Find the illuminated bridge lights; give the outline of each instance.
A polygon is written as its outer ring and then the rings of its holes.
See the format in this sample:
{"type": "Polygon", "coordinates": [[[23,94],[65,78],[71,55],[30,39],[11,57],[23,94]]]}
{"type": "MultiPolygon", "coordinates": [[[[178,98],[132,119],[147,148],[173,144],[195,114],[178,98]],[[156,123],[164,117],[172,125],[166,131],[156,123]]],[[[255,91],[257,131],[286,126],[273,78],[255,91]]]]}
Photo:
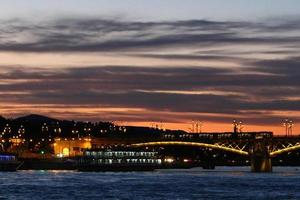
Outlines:
{"type": "Polygon", "coordinates": [[[235,143],[230,144],[232,143],[215,143],[214,145],[222,146],[223,147],[227,147],[232,149],[236,149],[239,150],[244,151],[244,149],[245,149],[247,145],[246,144],[242,145],[239,145],[235,143]]]}
{"type": "MultiPolygon", "coordinates": [[[[150,142],[133,144],[130,146],[137,147],[157,146],[177,145],[190,146],[191,146],[207,148],[216,149],[229,152],[236,153],[242,155],[249,156],[248,152],[244,150],[245,146],[244,145],[241,149],[239,146],[233,145],[217,144],[219,143],[212,144],[204,143],[192,142],[172,141],[164,141],[160,142],[150,142]]],[[[295,145],[289,145],[286,147],[273,151],[270,152],[270,157],[274,157],[279,155],[283,153],[286,153],[300,149],[300,143],[296,143],[295,145]]]]}
{"type": "Polygon", "coordinates": [[[271,152],[270,151],[270,156],[273,157],[274,157],[283,153],[285,153],[293,151],[300,149],[300,144],[298,143],[297,143],[293,146],[289,146],[285,148],[281,149],[271,152]]]}
{"type": "Polygon", "coordinates": [[[133,144],[130,146],[136,147],[155,146],[161,146],[172,145],[176,145],[191,146],[208,148],[221,150],[239,154],[242,155],[248,156],[250,154],[247,152],[242,150],[224,146],[223,145],[215,144],[202,143],[194,142],[190,142],[172,141],[169,141],[165,142],[153,142],[141,143],[133,144]]]}

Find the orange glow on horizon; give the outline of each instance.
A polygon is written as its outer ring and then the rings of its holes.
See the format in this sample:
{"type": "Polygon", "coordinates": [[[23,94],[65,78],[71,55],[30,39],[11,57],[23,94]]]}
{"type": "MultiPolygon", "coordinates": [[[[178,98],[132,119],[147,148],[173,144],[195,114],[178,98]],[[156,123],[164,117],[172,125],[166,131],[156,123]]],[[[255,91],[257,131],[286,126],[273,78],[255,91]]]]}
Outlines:
{"type": "MultiPolygon", "coordinates": [[[[204,122],[202,128],[202,132],[231,132],[233,131],[232,124],[230,123],[226,123],[208,122],[204,122]]],[[[274,133],[276,135],[285,135],[285,128],[279,125],[277,126],[272,126],[252,125],[245,125],[244,132],[253,132],[266,131],[270,131],[274,133]]],[[[179,130],[183,130],[189,132],[191,132],[191,123],[186,122],[188,123],[163,123],[163,129],[179,130]]],[[[129,122],[124,124],[131,126],[136,126],[151,127],[153,123],[154,122],[129,122]]],[[[297,132],[297,127],[294,127],[294,131],[293,135],[299,135],[299,132],[297,132]]],[[[159,127],[162,125],[158,122],[157,125],[159,127]]]]}
{"type": "MultiPolygon", "coordinates": [[[[234,120],[235,116],[208,113],[183,113],[163,111],[146,110],[142,108],[110,107],[99,106],[91,107],[88,104],[86,107],[73,105],[61,105],[49,104],[41,105],[19,104],[4,102],[0,107],[0,113],[11,113],[4,115],[4,117],[13,118],[32,113],[40,114],[59,119],[65,119],[81,121],[113,121],[117,123],[121,123],[122,125],[135,126],[142,126],[147,127],[156,126],[164,129],[179,130],[183,130],[188,132],[192,132],[192,120],[188,119],[191,114],[195,115],[196,118],[203,119],[207,116],[212,118],[221,116],[229,118],[228,123],[209,121],[203,121],[201,132],[230,132],[233,130],[230,118],[234,120]],[[173,122],[164,122],[165,120],[160,120],[163,122],[147,121],[142,121],[146,118],[153,119],[157,116],[164,116],[165,119],[168,119],[173,122]],[[129,120],[122,120],[122,117],[127,117],[132,118],[129,120]]],[[[280,123],[272,125],[263,125],[247,124],[247,119],[242,121],[245,122],[243,131],[247,132],[264,131],[271,131],[277,135],[285,135],[285,129],[280,123]]],[[[299,135],[297,124],[297,122],[293,128],[293,135],[299,135]]],[[[274,112],[275,116],[280,113],[274,112]]]]}

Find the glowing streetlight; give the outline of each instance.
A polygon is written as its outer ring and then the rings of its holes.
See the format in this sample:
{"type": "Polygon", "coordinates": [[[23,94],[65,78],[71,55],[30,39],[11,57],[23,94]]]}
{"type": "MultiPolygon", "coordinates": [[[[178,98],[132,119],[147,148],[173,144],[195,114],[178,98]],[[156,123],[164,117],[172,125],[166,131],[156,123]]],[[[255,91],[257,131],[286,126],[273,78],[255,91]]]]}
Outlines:
{"type": "Polygon", "coordinates": [[[283,123],[283,125],[285,128],[285,133],[287,137],[288,135],[288,129],[289,125],[287,124],[289,124],[289,120],[287,119],[285,119],[283,123]]]}
{"type": "Polygon", "coordinates": [[[291,120],[290,120],[288,125],[289,135],[290,137],[292,134],[292,129],[294,125],[294,122],[291,120]]]}
{"type": "Polygon", "coordinates": [[[236,133],[238,132],[238,123],[236,119],[234,119],[232,124],[233,126],[233,132],[236,133]]]}
{"type": "Polygon", "coordinates": [[[286,136],[291,136],[292,134],[292,129],[294,125],[294,122],[290,119],[285,119],[283,123],[283,125],[285,128],[286,136]]]}
{"type": "Polygon", "coordinates": [[[241,134],[244,128],[242,121],[240,121],[238,125],[238,129],[241,134]]]}
{"type": "Polygon", "coordinates": [[[242,121],[238,121],[235,119],[234,118],[232,125],[233,123],[233,129],[234,133],[242,133],[243,129],[244,129],[243,122],[242,121]]]}

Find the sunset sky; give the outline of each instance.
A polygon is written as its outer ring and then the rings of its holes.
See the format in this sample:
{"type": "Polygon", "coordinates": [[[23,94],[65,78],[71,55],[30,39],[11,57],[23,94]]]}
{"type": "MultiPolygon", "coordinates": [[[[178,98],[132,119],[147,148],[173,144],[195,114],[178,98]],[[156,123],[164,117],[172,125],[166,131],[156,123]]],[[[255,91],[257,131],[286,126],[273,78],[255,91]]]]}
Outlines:
{"type": "Polygon", "coordinates": [[[233,118],[243,120],[246,131],[270,130],[278,134],[285,132],[282,124],[283,118],[292,118],[295,122],[294,134],[300,132],[300,90],[300,0],[232,0],[228,1],[222,0],[199,1],[191,0],[42,0],[0,0],[0,115],[7,117],[15,117],[32,113],[47,115],[55,118],[91,121],[115,121],[122,124],[150,126],[152,122],[163,122],[165,128],[189,130],[192,119],[203,121],[203,131],[231,131],[233,118]]]}

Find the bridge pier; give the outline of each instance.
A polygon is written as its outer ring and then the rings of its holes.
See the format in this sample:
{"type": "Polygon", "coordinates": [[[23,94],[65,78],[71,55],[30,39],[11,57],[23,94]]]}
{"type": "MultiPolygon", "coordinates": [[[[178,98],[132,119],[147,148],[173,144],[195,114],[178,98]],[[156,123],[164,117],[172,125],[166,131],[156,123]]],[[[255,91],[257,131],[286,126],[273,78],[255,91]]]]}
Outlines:
{"type": "Polygon", "coordinates": [[[272,172],[272,163],[271,158],[263,156],[253,155],[251,158],[251,172],[272,172]]]}
{"type": "Polygon", "coordinates": [[[251,160],[251,171],[254,172],[272,172],[272,162],[270,156],[269,151],[264,141],[256,141],[254,144],[254,145],[250,152],[251,160]]]}

